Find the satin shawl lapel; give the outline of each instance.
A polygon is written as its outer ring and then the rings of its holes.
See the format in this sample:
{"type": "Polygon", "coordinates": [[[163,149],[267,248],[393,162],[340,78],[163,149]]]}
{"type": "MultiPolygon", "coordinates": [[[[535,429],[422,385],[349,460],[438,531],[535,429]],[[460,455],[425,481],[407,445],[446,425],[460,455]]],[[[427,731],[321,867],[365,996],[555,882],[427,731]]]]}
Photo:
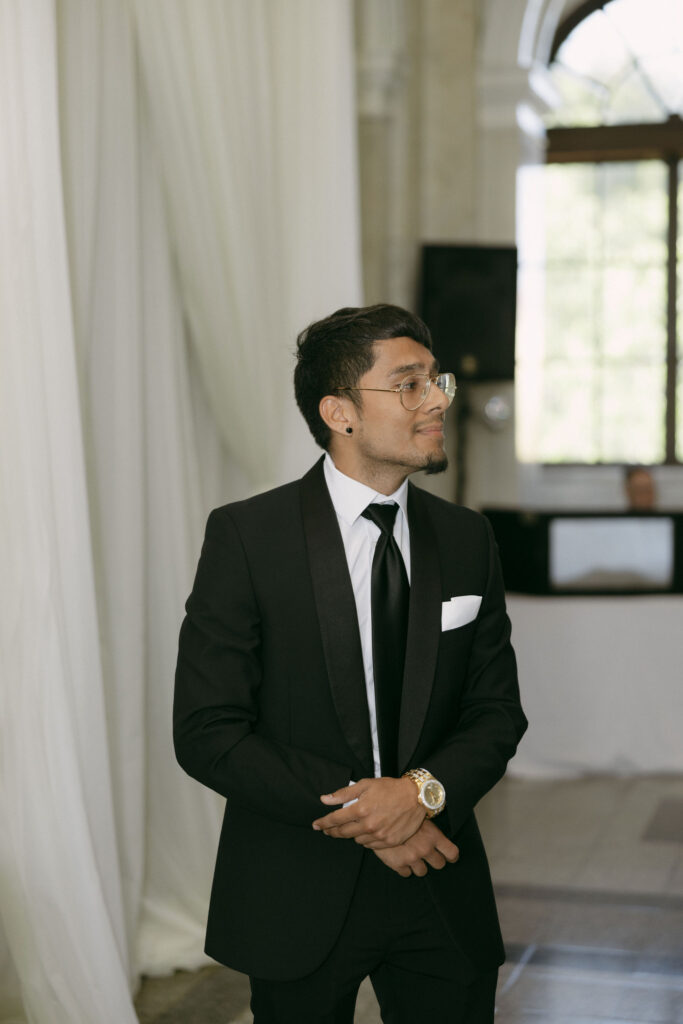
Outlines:
{"type": "Polygon", "coordinates": [[[314,593],[325,659],[334,703],[343,733],[362,766],[365,774],[370,777],[374,775],[371,737],[365,679],[356,606],[342,539],[333,505],[324,478],[322,458],[301,480],[302,516],[314,593]]]}
{"type": "Polygon", "coordinates": [[[398,745],[398,770],[404,772],[417,745],[429,704],[434,677],[441,626],[441,576],[436,539],[424,498],[419,489],[409,484],[408,516],[410,533],[411,573],[409,616],[398,745]]]}

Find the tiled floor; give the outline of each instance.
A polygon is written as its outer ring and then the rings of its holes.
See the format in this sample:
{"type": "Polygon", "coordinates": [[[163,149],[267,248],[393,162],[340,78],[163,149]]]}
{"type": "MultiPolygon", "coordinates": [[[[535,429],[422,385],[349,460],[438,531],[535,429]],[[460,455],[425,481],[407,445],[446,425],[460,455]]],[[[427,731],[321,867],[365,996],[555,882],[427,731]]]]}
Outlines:
{"type": "MultiPolygon", "coordinates": [[[[604,778],[598,777],[572,781],[551,782],[505,779],[479,806],[478,817],[488,850],[508,956],[499,978],[496,1024],[683,1024],[683,777],[604,778]]],[[[193,976],[180,972],[172,978],[146,981],[137,1001],[141,1024],[247,1024],[250,1020],[246,979],[223,968],[210,968],[193,976]]],[[[359,997],[355,1024],[380,1024],[372,988],[365,982],[359,997]]]]}
{"type": "Polygon", "coordinates": [[[683,800],[683,779],[676,777],[609,778],[599,777],[580,780],[551,782],[506,779],[482,802],[477,812],[489,855],[495,883],[529,883],[585,889],[603,889],[626,893],[659,893],[683,897],[683,823],[680,819],[680,807],[683,800]],[[666,836],[668,820],[657,829],[650,827],[662,810],[671,812],[678,809],[670,836],[666,836]],[[650,838],[656,832],[661,838],[650,838]]]}
{"type": "Polygon", "coordinates": [[[507,779],[481,803],[478,815],[489,853],[509,959],[501,974],[497,1003],[499,1024],[638,1024],[642,1022],[683,1023],[683,778],[597,778],[549,783],[507,779]]]}

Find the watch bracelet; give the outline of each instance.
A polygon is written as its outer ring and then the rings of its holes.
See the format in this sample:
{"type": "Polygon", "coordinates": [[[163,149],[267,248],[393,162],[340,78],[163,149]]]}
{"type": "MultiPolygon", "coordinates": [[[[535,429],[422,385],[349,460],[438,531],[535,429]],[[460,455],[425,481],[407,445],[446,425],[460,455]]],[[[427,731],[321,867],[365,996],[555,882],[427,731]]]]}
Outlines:
{"type": "Polygon", "coordinates": [[[417,769],[410,769],[404,773],[403,777],[410,778],[416,785],[418,789],[418,798],[420,803],[424,807],[427,819],[431,819],[443,811],[446,805],[445,800],[442,806],[437,809],[433,809],[426,806],[422,800],[422,788],[423,784],[431,780],[439,783],[444,791],[444,798],[445,796],[445,789],[441,783],[426,769],[421,768],[417,769]]]}

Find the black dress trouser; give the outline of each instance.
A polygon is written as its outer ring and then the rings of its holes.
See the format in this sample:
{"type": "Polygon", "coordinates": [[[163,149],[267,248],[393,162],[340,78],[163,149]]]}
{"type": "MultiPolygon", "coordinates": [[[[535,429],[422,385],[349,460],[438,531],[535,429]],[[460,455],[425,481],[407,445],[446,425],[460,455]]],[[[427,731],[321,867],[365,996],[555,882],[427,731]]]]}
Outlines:
{"type": "Polygon", "coordinates": [[[253,1024],[352,1024],[359,984],[368,975],[378,1000],[384,1024],[493,1024],[497,970],[476,976],[465,957],[459,952],[437,912],[425,878],[403,878],[386,867],[371,851],[366,851],[348,915],[336,944],[323,964],[309,976],[291,981],[273,981],[251,977],[253,1024]]]}

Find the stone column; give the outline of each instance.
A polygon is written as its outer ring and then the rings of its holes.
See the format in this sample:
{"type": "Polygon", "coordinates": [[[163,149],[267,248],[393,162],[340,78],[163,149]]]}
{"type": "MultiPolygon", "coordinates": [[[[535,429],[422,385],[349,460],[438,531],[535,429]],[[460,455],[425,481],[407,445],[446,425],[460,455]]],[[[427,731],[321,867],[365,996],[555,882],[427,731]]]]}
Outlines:
{"type": "Polygon", "coordinates": [[[363,277],[366,302],[393,301],[405,304],[405,297],[391,294],[388,245],[397,204],[397,181],[403,172],[400,154],[396,160],[396,130],[402,109],[405,78],[404,38],[405,0],[356,0],[356,36],[362,241],[363,277]]]}

